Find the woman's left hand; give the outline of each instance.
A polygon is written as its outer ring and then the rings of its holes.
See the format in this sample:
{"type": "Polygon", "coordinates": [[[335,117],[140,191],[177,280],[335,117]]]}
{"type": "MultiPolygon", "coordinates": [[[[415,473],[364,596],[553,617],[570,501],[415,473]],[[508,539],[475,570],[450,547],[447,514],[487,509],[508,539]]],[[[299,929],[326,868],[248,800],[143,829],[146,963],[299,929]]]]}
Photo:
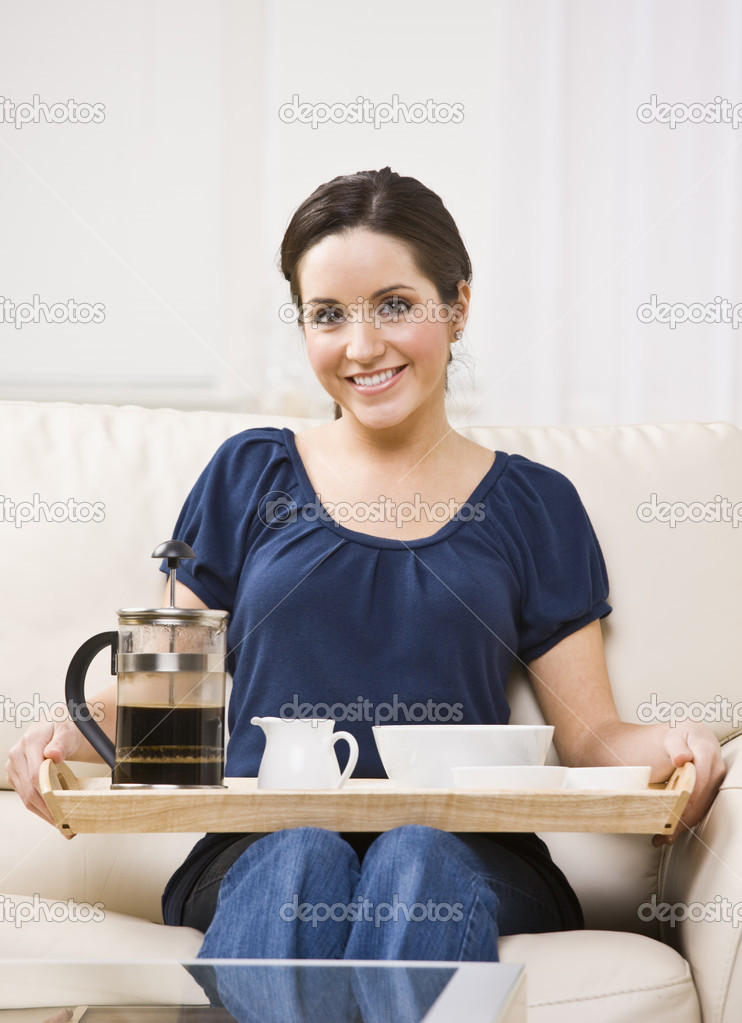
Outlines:
{"type": "Polygon", "coordinates": [[[696,783],[675,832],[670,836],[659,835],[653,836],[653,845],[673,844],[683,831],[691,828],[701,820],[710,807],[726,774],[726,767],[722,760],[720,744],[712,730],[702,723],[685,723],[668,726],[664,740],[664,748],[672,764],[677,768],[692,760],[696,770],[696,783]]]}
{"type": "Polygon", "coordinates": [[[653,836],[655,846],[674,842],[680,834],[700,821],[713,801],[726,773],[719,743],[713,731],[706,725],[698,722],[641,724],[624,722],[619,718],[611,691],[603,646],[600,622],[596,620],[566,637],[544,654],[529,663],[532,683],[546,721],[555,726],[554,740],[561,763],[573,766],[650,765],[650,782],[657,783],[667,781],[675,768],[692,760],[696,770],[696,783],[677,828],[672,835],[653,836]]]}

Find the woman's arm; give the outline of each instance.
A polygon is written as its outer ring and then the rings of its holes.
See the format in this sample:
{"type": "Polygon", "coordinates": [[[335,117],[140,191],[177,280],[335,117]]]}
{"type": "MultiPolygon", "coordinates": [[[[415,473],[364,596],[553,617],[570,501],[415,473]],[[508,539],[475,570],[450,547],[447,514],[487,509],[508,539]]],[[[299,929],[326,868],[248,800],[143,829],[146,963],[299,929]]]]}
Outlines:
{"type": "MultiPolygon", "coordinates": [[[[619,718],[612,695],[603,646],[600,622],[596,620],[561,641],[544,654],[527,664],[534,689],[546,721],[555,726],[554,742],[562,764],[573,766],[650,765],[652,783],[666,781],[675,768],[693,760],[696,770],[696,785],[683,814],[682,824],[689,828],[699,822],[712,803],[725,774],[719,743],[711,729],[700,723],[642,725],[624,722],[619,718]]],[[[663,836],[655,836],[654,844],[661,844],[663,836]]],[[[665,840],[673,842],[677,833],[665,840]]]]}
{"type": "MultiPolygon", "coordinates": [[[[199,609],[208,609],[208,605],[204,602],[182,583],[176,580],[175,589],[175,603],[177,607],[199,609]]],[[[164,601],[163,606],[168,606],[170,598],[169,581],[166,586],[164,601]]]]}

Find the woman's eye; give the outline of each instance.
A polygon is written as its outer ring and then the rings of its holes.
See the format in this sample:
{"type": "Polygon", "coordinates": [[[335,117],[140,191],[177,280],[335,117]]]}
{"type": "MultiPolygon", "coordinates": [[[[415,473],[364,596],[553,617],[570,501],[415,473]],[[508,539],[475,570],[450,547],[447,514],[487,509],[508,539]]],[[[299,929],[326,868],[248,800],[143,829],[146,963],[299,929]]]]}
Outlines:
{"type": "Polygon", "coordinates": [[[377,312],[381,318],[389,320],[396,320],[400,318],[400,315],[407,311],[411,308],[411,304],[407,301],[399,296],[393,296],[379,305],[377,312]]]}
{"type": "Polygon", "coordinates": [[[319,325],[326,325],[335,324],[341,322],[343,318],[343,310],[341,306],[331,306],[327,307],[320,307],[313,312],[312,319],[313,323],[319,325]]]}

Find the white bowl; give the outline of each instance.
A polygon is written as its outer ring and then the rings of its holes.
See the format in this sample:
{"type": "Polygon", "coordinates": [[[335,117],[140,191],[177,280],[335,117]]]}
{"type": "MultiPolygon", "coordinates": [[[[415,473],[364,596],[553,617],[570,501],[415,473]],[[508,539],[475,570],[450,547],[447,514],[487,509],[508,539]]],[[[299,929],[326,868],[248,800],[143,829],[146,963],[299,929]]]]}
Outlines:
{"type": "Polygon", "coordinates": [[[651,771],[651,766],[615,766],[605,767],[569,768],[567,776],[566,789],[614,790],[627,791],[642,790],[648,788],[651,771]]]}
{"type": "Polygon", "coordinates": [[[454,784],[452,771],[454,767],[509,765],[543,765],[553,736],[554,726],[506,725],[385,725],[373,726],[372,730],[382,763],[389,778],[400,786],[416,788],[452,788],[454,784]]]}
{"type": "Polygon", "coordinates": [[[526,765],[520,766],[459,767],[453,769],[454,786],[458,789],[483,790],[496,789],[551,790],[565,788],[568,767],[526,765]]]}

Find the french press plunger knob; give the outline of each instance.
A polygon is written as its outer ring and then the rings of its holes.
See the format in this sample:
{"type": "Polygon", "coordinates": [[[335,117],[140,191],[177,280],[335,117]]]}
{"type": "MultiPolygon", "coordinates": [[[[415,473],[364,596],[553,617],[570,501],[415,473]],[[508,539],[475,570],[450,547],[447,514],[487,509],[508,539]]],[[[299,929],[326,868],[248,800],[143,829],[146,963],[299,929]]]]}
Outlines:
{"type": "Polygon", "coordinates": [[[195,553],[191,547],[183,541],[169,540],[156,547],[151,556],[154,559],[167,559],[167,565],[170,575],[169,607],[175,607],[175,587],[178,564],[181,559],[190,559],[195,558],[195,553]]]}

